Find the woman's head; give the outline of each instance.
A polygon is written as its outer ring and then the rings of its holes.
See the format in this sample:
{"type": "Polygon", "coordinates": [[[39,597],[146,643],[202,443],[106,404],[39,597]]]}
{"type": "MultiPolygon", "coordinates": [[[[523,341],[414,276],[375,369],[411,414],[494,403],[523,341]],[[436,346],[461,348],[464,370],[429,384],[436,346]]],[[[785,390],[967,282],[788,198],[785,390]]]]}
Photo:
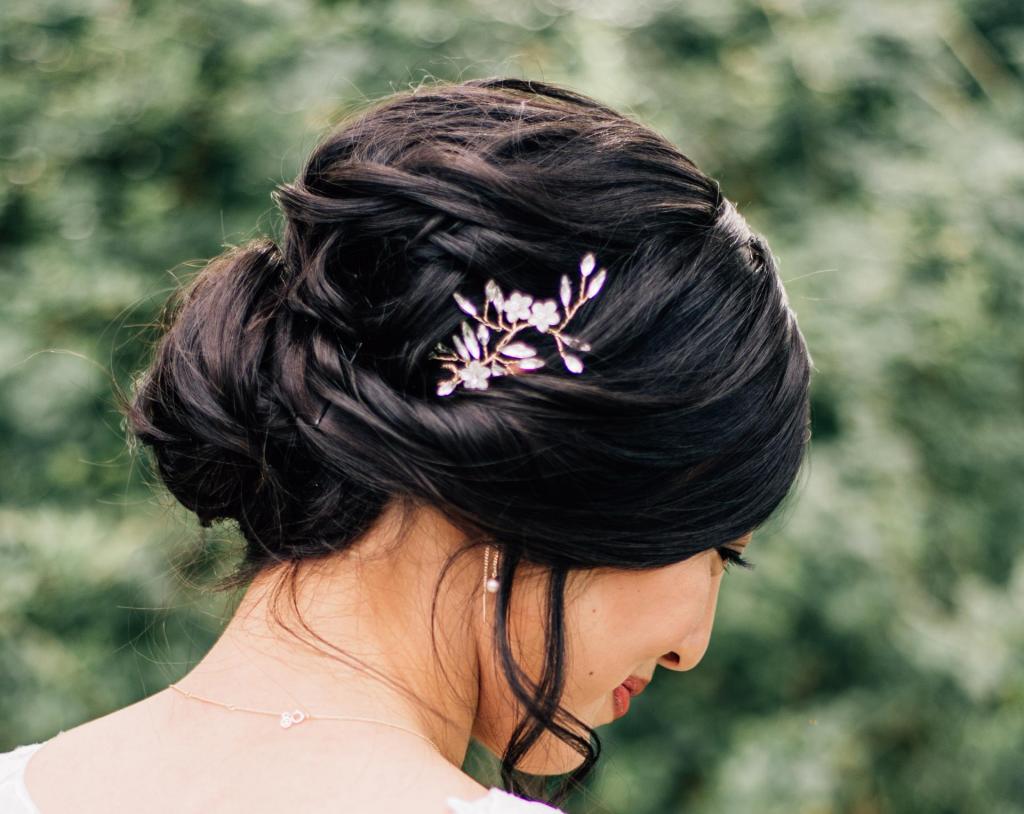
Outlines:
{"type": "Polygon", "coordinates": [[[662,137],[607,107],[557,85],[513,79],[489,79],[423,87],[388,98],[338,127],[316,146],[298,178],[273,192],[286,220],[281,241],[256,240],[215,258],[175,300],[153,362],[124,407],[131,432],[150,447],[167,488],[206,525],[221,517],[236,520],[247,543],[242,564],[220,587],[237,587],[270,566],[330,557],[357,544],[391,502],[438,512],[464,535],[468,557],[482,557],[485,543],[501,553],[493,616],[496,660],[524,713],[523,727],[497,735],[505,779],[537,738],[557,738],[586,758],[569,782],[592,768],[596,735],[554,706],[574,684],[589,698],[609,676],[650,675],[656,663],[688,670],[707,646],[723,546],[737,547],[780,506],[795,480],[809,439],[809,356],[769,249],[707,175],[662,137]],[[466,319],[452,295],[478,296],[491,278],[503,289],[556,298],[561,275],[572,276],[587,251],[608,271],[602,291],[573,317],[571,334],[590,346],[580,375],[566,371],[549,336],[533,343],[546,365],[527,374],[497,378],[484,390],[461,388],[439,397],[436,382],[448,375],[431,355],[466,319]],[[541,574],[543,665],[535,686],[518,676],[509,640],[511,596],[526,574],[541,574]],[[581,671],[565,660],[566,630],[575,625],[601,647],[581,671]],[[610,629],[592,625],[610,608],[634,612],[610,629]]]}

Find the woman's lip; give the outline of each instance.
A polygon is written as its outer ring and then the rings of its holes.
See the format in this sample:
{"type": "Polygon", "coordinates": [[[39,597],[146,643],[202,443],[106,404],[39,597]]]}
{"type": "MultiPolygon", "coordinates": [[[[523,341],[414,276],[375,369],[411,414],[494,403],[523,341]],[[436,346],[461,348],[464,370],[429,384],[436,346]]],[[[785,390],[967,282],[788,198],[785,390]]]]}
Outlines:
{"type": "Polygon", "coordinates": [[[631,697],[637,695],[646,687],[650,680],[634,675],[632,675],[619,686],[624,686],[629,692],[631,697]]]}
{"type": "Polygon", "coordinates": [[[625,715],[629,708],[631,693],[626,686],[621,684],[613,690],[613,705],[614,709],[613,714],[615,720],[625,715]]]}
{"type": "Polygon", "coordinates": [[[645,686],[649,683],[649,679],[638,676],[632,675],[613,690],[613,701],[614,711],[613,715],[616,720],[627,712],[629,708],[630,698],[642,692],[645,686]]]}

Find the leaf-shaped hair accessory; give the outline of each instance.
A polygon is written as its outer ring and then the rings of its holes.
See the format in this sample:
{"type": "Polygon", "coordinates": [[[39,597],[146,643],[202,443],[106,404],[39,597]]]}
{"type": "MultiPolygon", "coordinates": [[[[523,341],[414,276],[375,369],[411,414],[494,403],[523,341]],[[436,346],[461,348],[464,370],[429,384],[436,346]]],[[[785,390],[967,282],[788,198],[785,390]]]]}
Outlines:
{"type": "Polygon", "coordinates": [[[572,284],[568,275],[561,275],[558,302],[554,299],[538,299],[519,291],[513,291],[507,298],[492,278],[485,284],[485,300],[482,310],[458,292],[452,295],[461,310],[478,322],[475,333],[469,321],[463,320],[457,333],[452,335],[454,351],[439,342],[430,358],[445,362],[442,366],[452,372],[452,377],[438,381],[437,392],[440,396],[450,395],[460,383],[467,389],[487,389],[490,378],[505,375],[513,375],[545,366],[534,346],[522,340],[511,341],[520,331],[532,327],[539,333],[553,336],[566,369],[575,374],[582,372],[584,365],[579,355],[565,350],[589,351],[592,346],[562,331],[581,305],[596,296],[605,281],[606,269],[600,267],[595,275],[596,258],[592,251],[581,257],[579,268],[581,279],[578,299],[572,304],[572,284]],[[496,315],[494,321],[488,316],[492,305],[496,315]],[[490,347],[491,336],[498,337],[494,348],[490,347]],[[564,317],[559,311],[559,301],[564,311],[564,317]]]}

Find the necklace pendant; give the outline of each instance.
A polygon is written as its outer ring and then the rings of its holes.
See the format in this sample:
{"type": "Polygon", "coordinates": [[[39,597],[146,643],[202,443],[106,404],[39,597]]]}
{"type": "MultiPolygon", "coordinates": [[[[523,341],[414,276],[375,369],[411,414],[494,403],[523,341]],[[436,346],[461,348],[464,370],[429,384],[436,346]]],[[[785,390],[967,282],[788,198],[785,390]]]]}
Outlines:
{"type": "Polygon", "coordinates": [[[280,724],[282,728],[288,728],[294,724],[298,724],[306,720],[306,715],[300,710],[294,710],[290,712],[283,712],[281,715],[280,724]]]}

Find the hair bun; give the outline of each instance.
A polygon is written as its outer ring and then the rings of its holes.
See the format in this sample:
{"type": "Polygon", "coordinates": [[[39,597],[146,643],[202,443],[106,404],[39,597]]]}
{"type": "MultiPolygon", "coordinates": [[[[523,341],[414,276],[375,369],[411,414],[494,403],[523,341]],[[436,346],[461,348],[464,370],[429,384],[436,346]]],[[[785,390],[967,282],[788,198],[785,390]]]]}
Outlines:
{"type": "Polygon", "coordinates": [[[275,332],[275,318],[287,272],[283,257],[274,240],[262,238],[231,249],[215,258],[169,301],[164,320],[168,325],[156,348],[154,361],[136,385],[125,413],[130,430],[141,442],[152,448],[161,478],[179,501],[197,514],[204,526],[222,517],[240,519],[245,507],[260,505],[260,492],[267,487],[262,475],[266,432],[282,421],[273,383],[265,374],[265,360],[275,332]]]}

